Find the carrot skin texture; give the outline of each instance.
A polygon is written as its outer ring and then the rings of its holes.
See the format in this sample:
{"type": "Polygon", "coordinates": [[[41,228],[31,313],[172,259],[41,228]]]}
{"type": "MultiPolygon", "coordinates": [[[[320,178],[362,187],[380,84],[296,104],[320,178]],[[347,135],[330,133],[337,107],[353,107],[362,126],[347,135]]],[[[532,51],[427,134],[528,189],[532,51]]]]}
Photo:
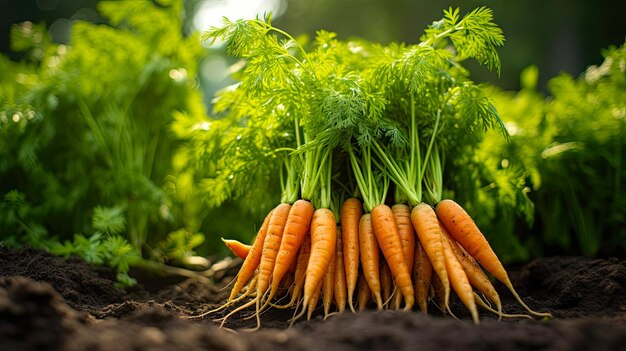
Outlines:
{"type": "Polygon", "coordinates": [[[245,260],[250,251],[252,247],[252,245],[247,245],[233,239],[227,239],[221,238],[221,239],[231,252],[241,259],[245,260]]]}
{"type": "Polygon", "coordinates": [[[514,288],[505,269],[486,239],[469,214],[458,204],[452,200],[448,199],[438,202],[436,209],[437,215],[452,237],[473,257],[489,272],[509,289],[519,303],[530,313],[538,317],[552,317],[551,313],[543,313],[534,311],[528,306],[523,301],[514,288]]]}
{"type": "Polygon", "coordinates": [[[382,297],[384,306],[388,306],[388,302],[391,297],[392,292],[393,280],[391,271],[387,262],[383,260],[380,266],[380,281],[382,293],[382,297]]]}
{"type": "Polygon", "coordinates": [[[377,305],[377,310],[382,310],[381,286],[380,281],[380,270],[379,268],[380,256],[378,243],[372,227],[371,218],[370,214],[363,214],[359,224],[359,248],[361,265],[363,270],[363,275],[371,293],[372,294],[377,305]]]}
{"type": "Polygon", "coordinates": [[[359,273],[359,224],[363,211],[361,201],[355,198],[349,198],[344,201],[341,210],[342,241],[343,245],[343,256],[346,280],[347,297],[350,308],[354,313],[353,298],[357,284],[357,280],[359,273]]]}
{"type": "Polygon", "coordinates": [[[280,247],[280,244],[287,219],[291,206],[288,204],[280,204],[274,211],[272,217],[269,222],[267,236],[263,248],[261,260],[259,267],[259,275],[257,289],[258,299],[261,299],[262,295],[266,292],[270,284],[270,279],[275,266],[277,254],[280,247]]]}
{"type": "Polygon", "coordinates": [[[284,228],[279,248],[276,257],[276,262],[272,274],[272,283],[271,292],[268,300],[271,300],[274,296],[284,275],[293,267],[294,271],[297,258],[297,254],[305,235],[309,232],[310,225],[314,210],[313,206],[310,201],[302,200],[297,200],[291,207],[284,228]]]}
{"type": "Polygon", "coordinates": [[[465,210],[454,201],[446,199],[441,201],[437,205],[436,210],[437,216],[448,232],[467,252],[471,256],[475,258],[479,263],[497,279],[505,284],[510,281],[507,273],[486,239],[473,220],[465,210]]]}
{"type": "MultiPolygon", "coordinates": [[[[416,235],[411,222],[410,211],[411,213],[409,206],[405,204],[394,204],[391,209],[395,217],[406,263],[409,270],[409,275],[411,276],[413,270],[414,262],[416,235]]],[[[396,283],[396,291],[393,301],[394,310],[399,310],[402,298],[396,283]]]]}
{"type": "Polygon", "coordinates": [[[371,292],[368,285],[367,281],[364,276],[360,276],[358,280],[357,293],[357,298],[358,310],[361,311],[367,308],[367,306],[371,298],[371,292]]]}
{"type": "Polygon", "coordinates": [[[345,309],[347,298],[347,290],[346,283],[345,270],[343,256],[342,231],[341,227],[338,227],[338,232],[336,258],[335,280],[334,287],[334,299],[339,313],[343,313],[345,309]]]}
{"type": "Polygon", "coordinates": [[[237,279],[232,289],[229,298],[231,302],[234,298],[241,290],[248,281],[254,274],[261,260],[262,252],[265,240],[270,219],[274,211],[273,209],[266,216],[249,253],[244,261],[240,270],[237,276],[237,279]]]}
{"type": "Polygon", "coordinates": [[[452,238],[445,227],[444,228],[442,223],[442,233],[445,239],[450,242],[452,251],[463,268],[471,285],[475,288],[480,291],[491,301],[496,305],[498,313],[502,313],[502,308],[501,301],[498,294],[490,280],[480,267],[473,257],[472,257],[452,238]]]}
{"type": "Polygon", "coordinates": [[[425,251],[420,241],[418,239],[416,243],[414,265],[413,272],[414,282],[414,286],[417,304],[422,312],[427,313],[428,301],[428,297],[433,275],[433,271],[432,266],[425,251]]]}
{"type": "Polygon", "coordinates": [[[329,266],[333,255],[336,249],[337,235],[337,227],[335,218],[333,213],[330,209],[321,208],[314,212],[311,228],[311,251],[305,277],[304,292],[304,303],[305,309],[316,291],[321,290],[322,281],[329,266]]]}
{"type": "Polygon", "coordinates": [[[450,290],[450,285],[447,273],[444,254],[444,249],[442,236],[437,216],[431,206],[424,203],[420,203],[412,210],[411,215],[412,222],[419,239],[426,253],[436,275],[438,276],[445,293],[445,301],[443,308],[447,308],[450,290]]]}
{"type": "Polygon", "coordinates": [[[322,288],[322,296],[324,312],[324,317],[328,316],[333,301],[334,295],[335,276],[336,264],[336,251],[332,253],[332,257],[328,268],[324,277],[322,288]]]}
{"type": "Polygon", "coordinates": [[[452,288],[453,288],[459,298],[470,311],[473,320],[475,324],[479,323],[478,313],[473,291],[472,287],[470,284],[467,276],[461,265],[456,258],[451,246],[451,242],[444,239],[444,252],[446,267],[452,288]]]}
{"type": "Polygon", "coordinates": [[[382,204],[374,207],[371,212],[372,224],[374,233],[391,271],[392,275],[399,287],[405,300],[405,310],[409,310],[413,307],[414,301],[414,291],[410,273],[407,266],[394,214],[389,206],[382,204]]]}

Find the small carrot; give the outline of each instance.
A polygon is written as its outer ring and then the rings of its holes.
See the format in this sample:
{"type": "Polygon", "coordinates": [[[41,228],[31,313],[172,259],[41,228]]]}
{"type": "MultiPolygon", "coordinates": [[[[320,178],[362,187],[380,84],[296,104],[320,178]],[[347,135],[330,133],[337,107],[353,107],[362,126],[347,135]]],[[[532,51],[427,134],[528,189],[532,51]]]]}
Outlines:
{"type": "Polygon", "coordinates": [[[325,274],[328,268],[333,255],[336,249],[337,237],[337,226],[335,217],[332,211],[326,208],[320,208],[315,211],[313,217],[311,224],[311,252],[305,276],[303,306],[302,312],[292,319],[292,323],[304,315],[315,293],[321,289],[322,281],[325,274]]]}
{"type": "Polygon", "coordinates": [[[478,313],[473,291],[467,276],[461,265],[458,261],[452,249],[450,240],[444,240],[444,256],[449,279],[452,287],[461,301],[469,310],[472,316],[472,318],[475,324],[479,323],[478,313]]]}
{"type": "Polygon", "coordinates": [[[387,263],[384,259],[380,265],[380,281],[382,293],[383,307],[388,309],[388,304],[392,294],[393,286],[393,280],[391,271],[387,263]]]}
{"type": "Polygon", "coordinates": [[[347,289],[346,284],[345,269],[343,257],[343,245],[342,241],[343,233],[341,227],[338,227],[338,236],[337,240],[335,280],[334,289],[334,295],[335,303],[340,314],[344,312],[346,304],[347,298],[347,289]]]}
{"type": "Polygon", "coordinates": [[[335,274],[337,257],[336,250],[332,253],[332,257],[328,267],[322,283],[322,293],[324,313],[324,318],[328,317],[334,296],[335,274]]]}
{"type": "Polygon", "coordinates": [[[448,311],[448,307],[441,307],[447,304],[446,300],[449,296],[446,296],[446,291],[438,275],[437,274],[433,274],[431,282],[432,292],[437,300],[438,307],[444,314],[448,311]]]}
{"type": "Polygon", "coordinates": [[[501,302],[499,296],[488,277],[482,270],[474,258],[469,255],[450,235],[442,224],[442,233],[445,239],[449,241],[453,252],[466,273],[470,283],[472,286],[481,292],[491,301],[495,304],[499,315],[503,315],[501,302]]]}
{"type": "Polygon", "coordinates": [[[238,257],[244,260],[245,260],[250,251],[252,247],[251,245],[247,245],[233,239],[227,239],[221,238],[221,239],[228,248],[238,257]]]}
{"type": "Polygon", "coordinates": [[[447,273],[444,252],[443,242],[438,220],[434,210],[431,206],[424,203],[421,203],[412,209],[411,216],[412,222],[419,239],[437,276],[438,276],[444,290],[444,300],[443,309],[447,309],[448,305],[450,290],[450,285],[447,273]]]}
{"type": "Polygon", "coordinates": [[[355,198],[350,198],[344,201],[341,210],[341,217],[343,249],[345,273],[346,277],[347,295],[348,303],[350,308],[354,313],[353,297],[357,282],[359,271],[359,223],[363,212],[361,201],[355,198]]]}
{"type": "MultiPolygon", "coordinates": [[[[415,247],[416,235],[411,222],[409,205],[401,204],[395,204],[391,208],[396,220],[397,225],[406,264],[409,270],[409,275],[411,275],[413,270],[413,264],[415,252],[415,247]]],[[[399,310],[402,298],[402,295],[398,292],[399,288],[396,283],[396,292],[393,299],[393,305],[395,310],[399,310]]]]}
{"type": "Polygon", "coordinates": [[[316,308],[320,297],[321,291],[321,286],[318,286],[318,287],[314,292],[309,302],[307,309],[307,320],[310,320],[312,315],[316,308]]]}
{"type": "Polygon", "coordinates": [[[433,271],[432,266],[425,251],[420,241],[418,239],[416,243],[413,273],[415,294],[416,294],[416,300],[421,311],[427,314],[428,297],[433,275],[433,271]]]}
{"type": "Polygon", "coordinates": [[[361,311],[367,308],[367,306],[371,298],[371,292],[367,281],[364,276],[359,276],[358,281],[357,296],[358,310],[361,311]]]}
{"type": "Polygon", "coordinates": [[[237,278],[230,295],[229,300],[231,302],[240,291],[254,274],[261,260],[262,252],[270,219],[274,211],[273,209],[266,216],[249,253],[243,263],[237,276],[237,278]]]}
{"type": "Polygon", "coordinates": [[[468,213],[458,204],[452,200],[441,200],[437,205],[436,209],[437,215],[452,237],[491,274],[508,288],[517,300],[530,314],[540,317],[551,317],[551,313],[544,313],[536,312],[531,309],[525,304],[514,288],[502,264],[482,233],[468,213]]]}
{"type": "Polygon", "coordinates": [[[379,266],[380,259],[379,248],[372,226],[370,213],[362,215],[359,226],[359,248],[361,265],[365,279],[377,305],[377,310],[382,310],[383,306],[381,295],[380,273],[379,266]]]}
{"type": "Polygon", "coordinates": [[[409,310],[413,307],[414,301],[414,289],[404,255],[395,217],[390,207],[383,204],[381,204],[374,207],[371,212],[372,224],[374,233],[391,271],[393,277],[404,297],[405,301],[405,310],[409,310]]]}
{"type": "Polygon", "coordinates": [[[285,305],[273,305],[273,307],[281,309],[293,307],[301,297],[303,286],[304,286],[305,276],[311,249],[311,244],[310,235],[306,235],[303,241],[300,249],[298,254],[296,268],[294,275],[294,282],[293,287],[291,291],[291,297],[290,302],[285,305]]]}
{"type": "Polygon", "coordinates": [[[297,261],[297,253],[305,236],[308,232],[314,210],[312,203],[305,200],[297,200],[291,207],[285,224],[280,244],[276,257],[276,262],[273,269],[271,290],[267,302],[271,301],[274,297],[279,286],[280,282],[285,274],[290,268],[297,261]]]}

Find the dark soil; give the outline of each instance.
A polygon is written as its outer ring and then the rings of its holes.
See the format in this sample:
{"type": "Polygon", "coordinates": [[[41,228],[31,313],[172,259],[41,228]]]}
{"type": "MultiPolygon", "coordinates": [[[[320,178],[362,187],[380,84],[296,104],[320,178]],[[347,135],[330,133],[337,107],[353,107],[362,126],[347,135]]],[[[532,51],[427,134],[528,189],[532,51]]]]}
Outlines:
{"type": "MultiPolygon", "coordinates": [[[[626,262],[615,259],[595,260],[574,257],[538,259],[510,274],[526,304],[538,310],[551,312],[556,318],[549,320],[514,319],[499,321],[485,312],[482,317],[480,326],[473,326],[459,301],[453,300],[452,310],[462,321],[440,314],[434,305],[429,306],[431,314],[425,315],[419,312],[380,312],[346,313],[323,321],[318,310],[312,320],[299,322],[289,330],[286,322],[293,314],[292,310],[272,310],[262,315],[263,328],[256,332],[247,332],[242,329],[255,325],[254,320],[245,320],[246,312],[233,316],[222,330],[212,319],[188,319],[217,306],[214,302],[223,300],[228,291],[219,291],[229,279],[225,278],[215,286],[208,286],[191,281],[184,281],[155,290],[148,291],[140,287],[129,293],[115,287],[112,274],[105,269],[93,267],[77,259],[67,261],[33,249],[12,250],[0,249],[0,350],[24,350],[47,349],[76,350],[393,350],[626,350],[626,262]]],[[[507,313],[523,313],[522,309],[502,286],[498,286],[507,313]]]]}

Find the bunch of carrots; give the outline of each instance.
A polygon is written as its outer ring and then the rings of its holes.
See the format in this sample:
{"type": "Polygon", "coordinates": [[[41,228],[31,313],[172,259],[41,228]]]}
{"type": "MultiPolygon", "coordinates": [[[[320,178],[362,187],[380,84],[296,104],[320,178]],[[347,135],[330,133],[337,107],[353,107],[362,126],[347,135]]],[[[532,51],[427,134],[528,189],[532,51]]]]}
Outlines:
{"type": "Polygon", "coordinates": [[[499,128],[507,135],[499,116],[480,88],[469,80],[467,71],[460,64],[463,59],[473,58],[490,68],[500,69],[496,50],[505,40],[487,8],[479,8],[460,18],[458,9],[444,10],[444,18],[430,26],[417,45],[393,44],[383,46],[362,41],[339,41],[334,33],[319,32],[309,52],[290,35],[271,25],[271,18],[225,22],[224,27],[211,29],[205,39],[226,41],[230,53],[243,59],[245,64],[237,76],[241,83],[220,93],[215,102],[227,116],[245,124],[246,131],[258,138],[260,128],[270,128],[274,132],[266,136],[263,157],[279,161],[283,193],[281,203],[268,213],[251,247],[232,240],[224,241],[244,262],[232,286],[228,302],[211,313],[240,303],[222,319],[223,324],[231,315],[254,306],[258,329],[261,313],[268,308],[295,308],[292,323],[306,315],[309,319],[321,299],[325,316],[329,316],[333,305],[337,313],[364,309],[372,301],[380,311],[385,308],[412,310],[415,304],[426,313],[430,298],[443,310],[452,314],[449,304],[452,289],[469,311],[475,324],[479,322],[478,305],[502,317],[527,316],[505,314],[498,294],[483,269],[505,285],[529,314],[541,318],[550,314],[532,311],[519,297],[499,259],[469,214],[455,201],[444,198],[444,165],[454,161],[455,148],[467,146],[485,128],[499,128]]]}

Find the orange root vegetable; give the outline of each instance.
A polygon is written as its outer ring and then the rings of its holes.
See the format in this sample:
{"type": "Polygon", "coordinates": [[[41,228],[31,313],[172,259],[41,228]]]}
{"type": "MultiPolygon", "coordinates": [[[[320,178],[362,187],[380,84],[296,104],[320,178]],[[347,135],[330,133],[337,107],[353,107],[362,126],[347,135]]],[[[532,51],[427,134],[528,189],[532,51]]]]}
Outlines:
{"type": "Polygon", "coordinates": [[[447,303],[448,296],[446,296],[446,291],[438,275],[437,274],[433,274],[431,282],[432,290],[435,299],[439,308],[445,314],[449,309],[446,305],[445,309],[443,306],[447,303]]]}
{"type": "Polygon", "coordinates": [[[297,302],[301,297],[304,284],[306,271],[310,255],[311,248],[311,244],[310,235],[306,235],[303,241],[298,254],[296,268],[294,275],[294,282],[293,286],[291,290],[291,297],[290,302],[285,305],[273,305],[273,307],[281,309],[290,308],[295,306],[297,302]]]}
{"type": "Polygon", "coordinates": [[[335,217],[332,211],[326,208],[320,208],[315,211],[313,217],[311,225],[311,252],[305,276],[303,306],[301,313],[294,317],[293,322],[303,316],[310,304],[314,294],[321,290],[322,281],[329,266],[336,249],[337,237],[337,226],[335,217]]]}
{"type": "Polygon", "coordinates": [[[420,203],[412,210],[411,215],[412,222],[421,243],[432,265],[433,269],[440,281],[444,290],[444,303],[441,307],[446,310],[448,306],[450,287],[449,279],[447,274],[442,236],[439,225],[439,221],[435,212],[430,205],[424,203],[420,203]]]}
{"type": "MultiPolygon", "coordinates": [[[[401,204],[395,204],[391,208],[396,220],[397,225],[406,264],[409,270],[409,274],[411,275],[413,270],[414,262],[416,235],[411,222],[409,205],[401,204]]],[[[399,311],[402,298],[396,283],[395,293],[393,299],[393,308],[399,311]]]]}
{"type": "Polygon", "coordinates": [[[388,308],[388,304],[391,297],[392,292],[393,288],[393,280],[391,271],[387,262],[383,260],[380,266],[380,281],[382,293],[383,305],[384,308],[388,308]]]}
{"type": "Polygon", "coordinates": [[[479,318],[473,291],[466,274],[461,265],[458,261],[451,247],[451,242],[444,239],[444,255],[449,279],[452,287],[463,304],[467,307],[471,314],[474,323],[479,325],[479,318]]]}
{"type": "Polygon", "coordinates": [[[413,273],[414,281],[414,286],[417,304],[422,312],[427,313],[428,297],[433,275],[433,271],[432,266],[425,251],[419,240],[416,243],[413,273]]]}
{"type": "Polygon", "coordinates": [[[391,271],[393,277],[404,297],[405,301],[405,310],[411,310],[414,303],[414,291],[410,273],[406,263],[400,238],[394,214],[389,206],[382,204],[374,207],[371,212],[371,220],[374,233],[391,271]]]}
{"type": "Polygon", "coordinates": [[[340,314],[344,312],[346,304],[347,298],[347,292],[344,261],[343,258],[342,231],[341,227],[338,227],[338,235],[336,255],[335,284],[334,282],[334,297],[335,303],[340,314]]]}
{"type": "Polygon", "coordinates": [[[271,290],[268,298],[268,302],[274,298],[280,283],[283,277],[292,266],[294,270],[297,259],[297,254],[300,247],[305,236],[309,231],[309,229],[314,210],[312,203],[305,200],[297,200],[291,207],[284,228],[279,248],[276,257],[276,262],[272,274],[271,290]]]}
{"type": "Polygon", "coordinates": [[[342,239],[343,245],[343,251],[348,303],[351,310],[355,312],[353,301],[354,292],[357,284],[357,280],[359,272],[359,223],[361,219],[363,210],[361,202],[355,198],[346,199],[342,205],[341,212],[342,239]]]}
{"type": "Polygon", "coordinates": [[[437,204],[436,211],[440,220],[453,238],[466,250],[468,254],[476,259],[483,267],[508,288],[520,304],[531,314],[538,317],[551,317],[550,313],[535,312],[526,305],[517,293],[512,284],[504,267],[482,233],[468,213],[458,204],[452,200],[442,200],[437,204]]]}
{"type": "Polygon", "coordinates": [[[498,294],[487,276],[483,271],[478,264],[450,235],[442,224],[442,233],[445,239],[451,243],[451,247],[457,259],[463,268],[471,285],[476,289],[483,293],[488,299],[496,305],[498,315],[503,315],[501,301],[498,294]]]}
{"type": "Polygon", "coordinates": [[[228,248],[238,257],[244,260],[245,260],[249,253],[252,247],[252,245],[247,245],[233,239],[227,239],[221,238],[221,239],[228,248]]]}
{"type": "Polygon", "coordinates": [[[261,260],[262,253],[265,240],[270,219],[275,210],[271,210],[267,215],[260,229],[249,253],[243,263],[231,292],[229,299],[231,302],[240,291],[254,274],[261,260]]]}
{"type": "Polygon", "coordinates": [[[364,277],[377,305],[377,310],[382,310],[383,306],[381,295],[380,272],[379,268],[380,256],[378,243],[373,231],[370,214],[364,214],[361,218],[359,225],[359,245],[360,259],[364,277]]]}
{"type": "Polygon", "coordinates": [[[358,278],[357,297],[358,310],[361,311],[367,308],[367,304],[368,305],[371,298],[371,292],[367,281],[363,275],[358,278]]]}
{"type": "Polygon", "coordinates": [[[324,319],[329,315],[331,306],[333,301],[334,295],[335,276],[337,256],[335,251],[332,255],[330,263],[326,271],[322,284],[322,294],[324,313],[324,319]]]}

